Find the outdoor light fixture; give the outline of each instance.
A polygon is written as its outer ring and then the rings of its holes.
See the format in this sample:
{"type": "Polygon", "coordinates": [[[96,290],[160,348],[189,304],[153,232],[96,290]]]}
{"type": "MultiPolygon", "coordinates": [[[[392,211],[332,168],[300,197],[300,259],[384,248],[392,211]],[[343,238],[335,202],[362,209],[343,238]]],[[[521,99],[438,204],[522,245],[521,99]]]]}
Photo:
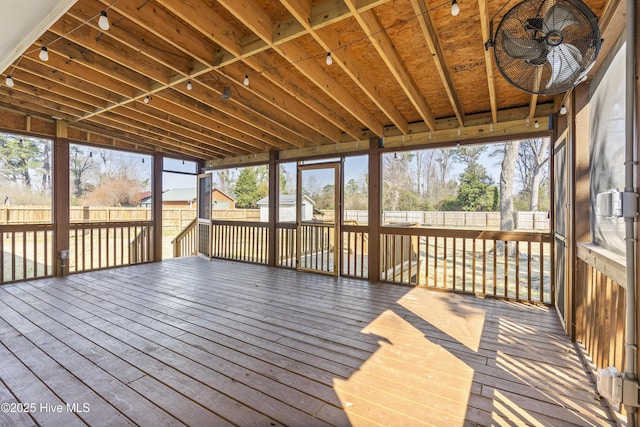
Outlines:
{"type": "Polygon", "coordinates": [[[39,51],[39,56],[40,60],[47,62],[49,58],[47,47],[43,46],[42,45],[40,52],[39,51]]]}
{"type": "Polygon", "coordinates": [[[243,83],[245,86],[249,86],[249,76],[247,75],[245,75],[243,82],[243,83]]]}
{"type": "Polygon", "coordinates": [[[6,86],[11,87],[15,86],[14,85],[14,82],[11,76],[9,75],[8,75],[5,80],[5,82],[6,86]]]}
{"type": "Polygon", "coordinates": [[[457,0],[452,0],[451,12],[452,16],[458,16],[460,12],[460,10],[457,0]]]}
{"type": "Polygon", "coordinates": [[[190,91],[192,90],[192,84],[190,80],[188,80],[186,85],[186,89],[190,91]]]}
{"type": "Polygon", "coordinates": [[[98,23],[99,28],[105,31],[107,31],[110,27],[110,25],[108,17],[106,11],[101,11],[98,23]]]}
{"type": "Polygon", "coordinates": [[[225,87],[221,96],[223,100],[228,100],[231,98],[231,94],[230,87],[225,87]]]}
{"type": "Polygon", "coordinates": [[[331,52],[328,52],[326,57],[326,61],[325,61],[327,65],[332,65],[333,61],[331,54],[331,52]]]}

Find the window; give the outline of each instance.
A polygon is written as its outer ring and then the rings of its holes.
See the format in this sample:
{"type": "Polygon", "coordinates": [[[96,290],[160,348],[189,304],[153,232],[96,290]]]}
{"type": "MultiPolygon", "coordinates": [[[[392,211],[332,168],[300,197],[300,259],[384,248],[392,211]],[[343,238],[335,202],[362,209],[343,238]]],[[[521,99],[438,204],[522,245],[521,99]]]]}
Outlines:
{"type": "Polygon", "coordinates": [[[269,169],[267,165],[252,166],[215,170],[211,172],[212,178],[212,219],[218,219],[244,221],[265,222],[269,220],[268,198],[269,190],[269,169]]]}

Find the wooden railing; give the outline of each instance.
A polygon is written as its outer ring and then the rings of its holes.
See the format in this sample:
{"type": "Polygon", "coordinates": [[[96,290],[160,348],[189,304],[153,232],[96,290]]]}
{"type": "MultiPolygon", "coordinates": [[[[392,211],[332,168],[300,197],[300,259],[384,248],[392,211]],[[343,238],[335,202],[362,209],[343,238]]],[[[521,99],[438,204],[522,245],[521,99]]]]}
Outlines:
{"type": "Polygon", "coordinates": [[[342,235],[342,252],[341,275],[349,277],[364,278],[368,278],[368,259],[369,255],[368,234],[368,227],[364,226],[348,225],[344,224],[341,229],[342,235]]]}
{"type": "Polygon", "coordinates": [[[300,242],[301,247],[300,260],[301,268],[327,272],[333,271],[334,257],[334,242],[335,224],[317,223],[302,223],[300,227],[300,242]]]}
{"type": "Polygon", "coordinates": [[[297,227],[295,223],[278,223],[276,226],[276,266],[288,268],[296,268],[296,241],[297,227]]]}
{"type": "Polygon", "coordinates": [[[85,223],[71,223],[70,228],[69,258],[67,268],[69,273],[73,273],[149,262],[153,261],[153,222],[145,221],[135,222],[85,223]]]}
{"type": "Polygon", "coordinates": [[[173,249],[173,256],[176,257],[188,256],[197,254],[198,246],[197,226],[197,218],[191,221],[171,242],[173,249]]]}
{"type": "Polygon", "coordinates": [[[243,222],[239,221],[227,221],[211,220],[211,257],[263,264],[268,264],[268,223],[243,222]]]}
{"type": "Polygon", "coordinates": [[[622,257],[610,253],[592,245],[584,244],[579,244],[577,248],[576,294],[576,340],[582,344],[583,350],[591,360],[594,368],[599,369],[614,365],[620,372],[624,370],[625,299],[626,293],[626,269],[622,257]]]}
{"type": "Polygon", "coordinates": [[[54,276],[53,233],[53,224],[29,224],[27,225],[0,225],[0,284],[45,277],[54,276]]]}
{"type": "Polygon", "coordinates": [[[381,278],[386,281],[411,284],[516,300],[548,304],[554,304],[554,293],[552,289],[550,247],[551,238],[549,234],[520,232],[507,232],[480,230],[458,230],[404,227],[381,227],[381,278]]]}

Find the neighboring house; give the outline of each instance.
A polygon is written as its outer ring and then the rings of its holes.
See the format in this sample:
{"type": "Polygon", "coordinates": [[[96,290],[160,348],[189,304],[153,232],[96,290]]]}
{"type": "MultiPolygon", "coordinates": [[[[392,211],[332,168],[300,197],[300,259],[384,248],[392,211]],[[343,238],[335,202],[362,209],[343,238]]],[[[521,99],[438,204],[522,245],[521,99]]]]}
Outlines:
{"type": "MultiPolygon", "coordinates": [[[[163,207],[168,208],[196,208],[197,196],[197,189],[195,188],[179,188],[167,190],[163,193],[163,207]]],[[[213,210],[235,209],[235,200],[215,187],[212,191],[213,210]]],[[[147,207],[151,207],[152,197],[150,192],[147,194],[141,194],[140,206],[147,207]]]]}
{"type": "MultiPolygon", "coordinates": [[[[279,222],[292,222],[296,220],[296,195],[280,195],[279,200],[279,222]]],[[[308,196],[304,195],[302,203],[302,221],[310,221],[314,219],[314,210],[315,202],[308,196]]],[[[269,198],[266,197],[256,202],[260,210],[260,222],[268,222],[269,198]]]]}
{"type": "Polygon", "coordinates": [[[235,209],[235,201],[232,197],[216,188],[213,188],[212,192],[212,196],[213,210],[235,209]]]}

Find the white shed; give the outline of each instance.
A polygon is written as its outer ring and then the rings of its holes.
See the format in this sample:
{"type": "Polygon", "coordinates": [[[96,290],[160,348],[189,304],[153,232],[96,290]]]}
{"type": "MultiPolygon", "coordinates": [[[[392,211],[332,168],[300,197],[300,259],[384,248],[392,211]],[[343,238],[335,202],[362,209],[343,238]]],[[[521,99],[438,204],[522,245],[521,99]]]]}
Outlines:
{"type": "MultiPolygon", "coordinates": [[[[296,219],[296,195],[280,195],[279,200],[279,222],[294,222],[296,219]]],[[[310,197],[304,195],[302,203],[302,221],[309,221],[313,220],[313,214],[315,203],[310,197]]],[[[269,198],[266,197],[256,202],[260,210],[260,222],[268,222],[269,198]]]]}

